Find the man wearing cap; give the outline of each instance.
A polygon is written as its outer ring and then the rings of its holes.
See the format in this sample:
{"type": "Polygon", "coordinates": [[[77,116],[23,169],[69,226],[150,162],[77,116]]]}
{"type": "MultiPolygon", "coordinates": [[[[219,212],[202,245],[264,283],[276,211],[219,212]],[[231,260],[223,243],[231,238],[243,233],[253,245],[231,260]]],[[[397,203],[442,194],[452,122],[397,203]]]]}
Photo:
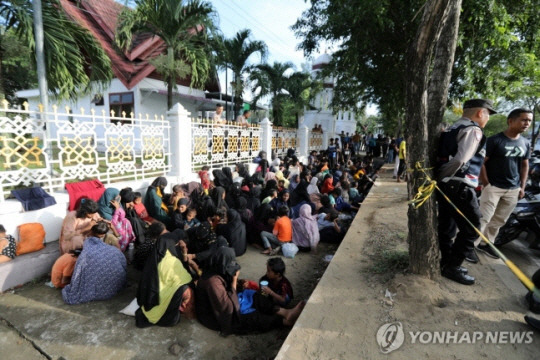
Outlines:
{"type": "MultiPolygon", "coordinates": [[[[478,185],[478,181],[485,154],[485,137],[482,130],[489,120],[489,116],[496,113],[490,100],[473,99],[465,102],[463,106],[463,117],[442,133],[439,143],[437,171],[437,179],[439,187],[475,227],[479,229],[481,216],[475,189],[478,185]]],[[[474,242],[478,236],[475,231],[459,213],[438,193],[438,229],[439,245],[441,253],[441,272],[443,276],[462,284],[469,285],[474,284],[475,280],[461,264],[467,255],[474,251],[474,242]],[[456,226],[458,231],[456,236],[456,226]]]]}
{"type": "MultiPolygon", "coordinates": [[[[520,135],[530,127],[533,115],[531,110],[519,108],[511,111],[507,118],[507,129],[502,132],[488,138],[486,144],[486,155],[480,176],[483,188],[480,200],[480,208],[482,216],[480,229],[490,242],[494,243],[500,227],[504,225],[515,207],[519,198],[523,198],[528,174],[530,153],[530,142],[520,135]]],[[[494,259],[499,257],[488,245],[481,241],[476,248],[494,259]]]]}

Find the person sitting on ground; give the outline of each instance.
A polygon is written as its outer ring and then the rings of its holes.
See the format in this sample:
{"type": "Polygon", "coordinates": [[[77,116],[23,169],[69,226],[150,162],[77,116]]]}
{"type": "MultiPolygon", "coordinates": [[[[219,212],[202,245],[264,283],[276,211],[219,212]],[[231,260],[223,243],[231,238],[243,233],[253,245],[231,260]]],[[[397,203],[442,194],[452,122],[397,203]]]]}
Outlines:
{"type": "Polygon", "coordinates": [[[286,189],[279,193],[278,197],[272,199],[269,204],[272,208],[275,216],[277,215],[279,207],[286,206],[290,209],[288,216],[292,219],[292,213],[290,205],[290,192],[286,189]]]}
{"type": "Polygon", "coordinates": [[[242,221],[239,213],[235,209],[230,209],[227,213],[227,224],[222,227],[218,228],[217,235],[221,235],[225,237],[230,246],[235,250],[235,254],[237,257],[243,255],[246,251],[247,247],[246,234],[246,229],[245,225],[242,221]]]}
{"type": "Polygon", "coordinates": [[[59,257],[54,264],[51,271],[51,281],[55,288],[61,289],[70,283],[71,279],[77,259],[83,249],[76,249],[68,252],[59,257]]]}
{"type": "Polygon", "coordinates": [[[166,204],[163,200],[165,187],[167,186],[167,179],[164,177],[157,177],[148,188],[145,197],[144,204],[147,210],[149,215],[153,218],[164,223],[169,228],[172,224],[172,220],[169,214],[169,210],[166,204]]]}
{"type": "Polygon", "coordinates": [[[263,296],[254,297],[247,311],[241,311],[237,290],[237,286],[240,266],[237,262],[232,248],[220,247],[215,251],[197,284],[196,291],[196,311],[198,320],[206,327],[219,332],[225,336],[232,334],[243,334],[255,331],[264,332],[280,326],[292,326],[300,314],[305,303],[301,301],[294,309],[286,309],[273,304],[269,297],[263,296]]]}
{"type": "Polygon", "coordinates": [[[189,203],[189,199],[187,198],[182,198],[178,200],[177,207],[173,214],[173,218],[174,224],[175,229],[184,229],[187,212],[188,205],[189,203]]]}
{"type": "Polygon", "coordinates": [[[269,196],[268,196],[262,200],[261,204],[270,204],[273,200],[278,198],[278,194],[277,189],[272,189],[270,190],[269,191],[269,196]]]}
{"type": "Polygon", "coordinates": [[[217,209],[212,217],[207,220],[211,224],[211,228],[213,232],[217,232],[219,227],[225,226],[226,222],[226,210],[222,208],[223,209],[217,209]]]}
{"type": "Polygon", "coordinates": [[[196,208],[192,207],[191,207],[186,210],[186,214],[184,224],[184,230],[187,230],[200,224],[200,222],[197,218],[197,212],[196,208]]]}
{"type": "MultiPolygon", "coordinates": [[[[122,252],[124,252],[128,248],[129,244],[135,242],[135,236],[130,221],[126,217],[126,213],[120,203],[116,200],[112,200],[111,203],[115,208],[115,209],[111,223],[115,233],[118,237],[118,243],[122,252]]],[[[123,204],[128,208],[133,205],[132,199],[133,199],[132,191],[131,194],[126,194],[126,196],[129,196],[128,201],[123,204]]]]}
{"type": "Polygon", "coordinates": [[[102,240],[108,230],[108,224],[101,222],[91,227],[91,232],[92,236],[87,238],[84,242],[83,249],[78,258],[72,275],[71,282],[63,288],[62,295],[64,302],[71,305],[84,303],[99,300],[105,300],[111,298],[119,292],[124,286],[127,277],[126,266],[127,268],[126,258],[118,248],[105,244],[102,240]]]}
{"type": "Polygon", "coordinates": [[[177,251],[177,239],[174,232],[161,235],[157,241],[151,254],[148,258],[144,268],[137,292],[137,302],[140,307],[135,314],[137,328],[144,328],[152,325],[165,326],[175,326],[180,320],[180,313],[185,313],[187,318],[194,318],[193,300],[193,292],[189,285],[192,281],[192,277],[180,261],[177,251]]]}
{"type": "Polygon", "coordinates": [[[288,216],[289,212],[289,208],[287,206],[283,206],[278,209],[278,218],[274,225],[273,232],[271,233],[264,231],[260,234],[264,249],[263,254],[274,255],[278,253],[283,243],[290,242],[292,241],[292,224],[290,219],[288,216]]]}
{"type": "Polygon", "coordinates": [[[270,258],[267,262],[267,267],[266,274],[259,279],[259,284],[263,281],[268,281],[269,286],[263,286],[261,289],[262,293],[270,296],[275,303],[281,306],[287,306],[293,298],[293,291],[291,283],[284,275],[286,268],[285,264],[279,256],[274,258],[270,258]]]}
{"type": "Polygon", "coordinates": [[[297,245],[300,250],[307,251],[311,250],[315,251],[320,240],[320,236],[316,217],[312,215],[312,209],[309,204],[305,204],[300,207],[298,218],[292,221],[293,237],[292,242],[297,245]]]}
{"type": "Polygon", "coordinates": [[[142,194],[139,192],[134,192],[134,197],[133,206],[137,215],[144,221],[148,224],[152,224],[156,220],[149,216],[148,212],[145,206],[142,201],[142,194]]]}
{"type": "Polygon", "coordinates": [[[155,244],[160,235],[166,233],[166,228],[164,224],[158,221],[155,221],[150,225],[144,242],[140,244],[136,249],[132,263],[133,266],[138,270],[143,270],[147,259],[152,252],[155,244]]]}
{"type": "Polygon", "coordinates": [[[99,209],[98,211],[100,216],[107,221],[111,221],[115,210],[110,201],[117,199],[119,201],[120,199],[119,190],[115,188],[107,188],[97,202],[99,209]]]}
{"type": "Polygon", "coordinates": [[[335,243],[339,243],[343,238],[345,234],[342,232],[341,228],[338,223],[338,215],[337,211],[333,210],[327,213],[329,214],[322,213],[318,215],[318,225],[320,237],[321,242],[335,243]]]}
{"type": "Polygon", "coordinates": [[[7,262],[15,258],[16,254],[16,242],[13,236],[6,234],[6,230],[4,226],[0,224],[0,263],[7,262]]]}
{"type": "Polygon", "coordinates": [[[90,199],[83,199],[80,204],[77,210],[69,212],[64,219],[61,230],[59,240],[60,253],[61,255],[72,250],[82,247],[82,242],[89,233],[90,230],[101,218],[98,213],[99,207],[97,203],[90,199]]]}
{"type": "Polygon", "coordinates": [[[332,175],[328,174],[326,175],[325,175],[323,184],[321,188],[320,192],[324,194],[330,194],[334,188],[333,183],[333,179],[332,175]]]}

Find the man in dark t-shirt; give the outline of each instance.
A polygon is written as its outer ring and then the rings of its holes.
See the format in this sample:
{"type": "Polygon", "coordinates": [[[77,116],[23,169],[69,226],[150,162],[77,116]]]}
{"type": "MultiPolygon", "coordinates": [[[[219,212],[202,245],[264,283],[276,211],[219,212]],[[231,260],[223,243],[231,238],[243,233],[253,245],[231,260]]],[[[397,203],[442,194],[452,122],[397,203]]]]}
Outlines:
{"type": "MultiPolygon", "coordinates": [[[[530,153],[530,142],[520,135],[527,130],[532,121],[532,111],[525,109],[519,108],[510,112],[507,119],[508,126],[506,130],[488,138],[486,145],[486,155],[480,176],[480,180],[483,186],[482,194],[480,198],[480,210],[482,214],[480,225],[481,232],[493,243],[498,233],[500,227],[504,225],[516,205],[517,201],[523,197],[528,174],[530,153]]],[[[498,258],[497,254],[486,244],[482,243],[476,248],[492,258],[498,258]]]]}

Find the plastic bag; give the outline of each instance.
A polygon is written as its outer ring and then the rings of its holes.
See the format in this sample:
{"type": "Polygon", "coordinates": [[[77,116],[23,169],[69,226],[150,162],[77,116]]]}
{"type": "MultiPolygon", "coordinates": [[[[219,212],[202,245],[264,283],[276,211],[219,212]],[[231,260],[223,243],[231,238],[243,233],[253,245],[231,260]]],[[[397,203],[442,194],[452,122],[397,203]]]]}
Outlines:
{"type": "Polygon", "coordinates": [[[281,249],[284,256],[288,258],[294,258],[294,257],[299,250],[297,246],[293,243],[291,242],[283,244],[281,249]]]}

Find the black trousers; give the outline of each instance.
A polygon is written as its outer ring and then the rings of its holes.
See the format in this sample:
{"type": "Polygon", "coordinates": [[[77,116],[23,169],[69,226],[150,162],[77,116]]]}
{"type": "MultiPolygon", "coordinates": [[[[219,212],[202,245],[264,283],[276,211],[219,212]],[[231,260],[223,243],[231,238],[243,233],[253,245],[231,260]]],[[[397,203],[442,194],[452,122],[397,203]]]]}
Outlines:
{"type": "MultiPolygon", "coordinates": [[[[438,231],[439,245],[441,253],[441,265],[458,266],[463,262],[466,254],[474,249],[474,241],[478,238],[478,234],[466,221],[447,201],[440,193],[437,193],[438,197],[438,231]],[[455,241],[451,240],[455,237],[455,241]]],[[[438,183],[440,188],[450,199],[473,225],[479,229],[481,215],[478,200],[475,192],[473,188],[458,181],[451,181],[447,183],[438,183]]]]}

